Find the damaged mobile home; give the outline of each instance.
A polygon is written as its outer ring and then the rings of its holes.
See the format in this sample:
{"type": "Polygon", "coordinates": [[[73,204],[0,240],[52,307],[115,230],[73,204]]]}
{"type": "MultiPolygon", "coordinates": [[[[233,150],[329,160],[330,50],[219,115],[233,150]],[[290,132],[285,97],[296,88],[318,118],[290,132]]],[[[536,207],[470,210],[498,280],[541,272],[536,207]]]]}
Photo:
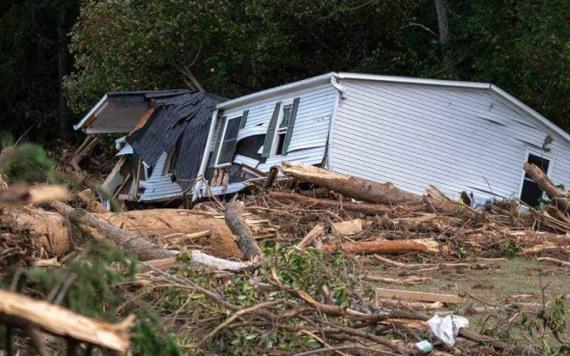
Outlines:
{"type": "MultiPolygon", "coordinates": [[[[228,194],[242,190],[250,179],[265,175],[271,167],[285,161],[289,161],[321,166],[338,172],[382,182],[388,181],[407,191],[421,194],[426,186],[433,185],[452,198],[458,198],[461,192],[468,192],[477,201],[499,198],[519,198],[527,204],[536,205],[543,193],[530,178],[524,175],[522,167],[526,161],[537,164],[555,181],[570,186],[570,135],[530,108],[493,84],[346,73],[330,73],[225,101],[201,93],[208,102],[192,105],[205,106],[200,112],[209,114],[208,118],[182,120],[186,128],[170,129],[179,119],[165,119],[147,109],[121,109],[130,114],[121,115],[120,104],[109,103],[109,109],[98,104],[77,127],[89,134],[97,133],[101,125],[121,126],[126,134],[127,152],[139,158],[142,174],[131,167],[130,174],[140,181],[139,194],[124,186],[117,196],[128,195],[144,202],[148,197],[169,199],[186,193],[198,198],[211,194],[228,194]],[[163,135],[156,147],[150,148],[161,129],[174,131],[170,137],[163,135]],[[160,180],[169,189],[157,190],[154,179],[160,180]],[[194,132],[188,128],[194,126],[200,127],[194,132]],[[176,179],[171,179],[170,170],[174,173],[176,179]]],[[[121,175],[124,181],[106,185],[114,188],[124,185],[125,170],[121,175]]],[[[159,103],[151,105],[158,108],[160,99],[147,98],[142,99],[159,103]]]]}

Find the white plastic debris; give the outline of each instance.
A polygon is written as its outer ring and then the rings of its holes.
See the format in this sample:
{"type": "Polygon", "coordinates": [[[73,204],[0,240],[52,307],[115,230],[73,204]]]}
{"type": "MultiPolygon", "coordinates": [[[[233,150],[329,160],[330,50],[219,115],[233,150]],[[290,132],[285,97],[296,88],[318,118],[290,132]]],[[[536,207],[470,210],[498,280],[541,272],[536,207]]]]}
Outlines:
{"type": "Polygon", "coordinates": [[[453,347],[456,341],[455,338],[458,334],[460,329],[468,326],[469,322],[466,318],[459,316],[453,315],[449,315],[442,318],[437,315],[428,320],[427,323],[434,335],[450,347],[453,347]]]}
{"type": "Polygon", "coordinates": [[[433,347],[431,343],[430,342],[426,340],[423,340],[415,344],[416,349],[423,353],[428,353],[433,351],[433,347]]]}

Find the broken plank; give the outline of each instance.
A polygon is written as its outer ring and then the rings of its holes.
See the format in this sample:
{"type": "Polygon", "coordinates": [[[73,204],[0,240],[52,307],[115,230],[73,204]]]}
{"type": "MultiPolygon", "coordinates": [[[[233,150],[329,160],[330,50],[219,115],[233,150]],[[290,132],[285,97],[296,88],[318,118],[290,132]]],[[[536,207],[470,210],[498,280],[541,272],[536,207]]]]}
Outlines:
{"type": "Polygon", "coordinates": [[[303,251],[307,248],[306,247],[310,245],[315,238],[321,235],[324,231],[324,227],[322,224],[318,224],[297,244],[296,248],[302,251],[303,251]]]}
{"type": "Polygon", "coordinates": [[[338,245],[332,244],[324,246],[325,252],[341,251],[352,254],[390,254],[392,255],[410,253],[420,253],[435,254],[441,252],[443,249],[436,239],[425,238],[427,239],[392,240],[361,241],[349,243],[345,243],[338,245]]]}
{"type": "Polygon", "coordinates": [[[398,299],[415,301],[430,302],[440,302],[450,304],[460,304],[464,303],[464,299],[456,295],[433,293],[414,291],[379,288],[376,288],[375,291],[377,297],[398,299]]]}

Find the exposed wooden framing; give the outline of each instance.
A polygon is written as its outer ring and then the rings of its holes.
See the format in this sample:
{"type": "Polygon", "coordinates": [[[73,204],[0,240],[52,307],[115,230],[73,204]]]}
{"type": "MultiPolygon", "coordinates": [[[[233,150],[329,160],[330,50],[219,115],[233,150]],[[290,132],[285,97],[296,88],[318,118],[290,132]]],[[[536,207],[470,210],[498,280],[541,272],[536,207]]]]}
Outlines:
{"type": "Polygon", "coordinates": [[[127,160],[127,156],[123,155],[115,165],[112,170],[110,174],[108,175],[102,185],[102,188],[110,193],[114,193],[113,192],[109,192],[109,188],[108,186],[116,175],[119,174],[123,166],[127,160]]]}
{"type": "Polygon", "coordinates": [[[78,171],[82,170],[80,169],[79,164],[82,160],[96,145],[98,141],[97,137],[90,135],[89,134],[86,138],[73,154],[72,158],[69,163],[74,170],[78,171]]]}
{"type": "Polygon", "coordinates": [[[119,200],[121,200],[119,196],[120,192],[127,184],[131,179],[131,175],[129,172],[121,184],[115,191],[113,194],[113,198],[115,198],[119,197],[119,200]]]}
{"type": "Polygon", "coordinates": [[[137,200],[139,196],[140,185],[140,181],[143,163],[141,158],[140,157],[137,164],[136,177],[135,175],[134,188],[134,193],[132,194],[132,198],[133,200],[137,200]]]}
{"type": "Polygon", "coordinates": [[[145,126],[145,125],[148,121],[152,115],[154,113],[155,109],[154,107],[149,107],[141,117],[137,123],[131,130],[129,133],[130,134],[140,129],[145,126]]]}

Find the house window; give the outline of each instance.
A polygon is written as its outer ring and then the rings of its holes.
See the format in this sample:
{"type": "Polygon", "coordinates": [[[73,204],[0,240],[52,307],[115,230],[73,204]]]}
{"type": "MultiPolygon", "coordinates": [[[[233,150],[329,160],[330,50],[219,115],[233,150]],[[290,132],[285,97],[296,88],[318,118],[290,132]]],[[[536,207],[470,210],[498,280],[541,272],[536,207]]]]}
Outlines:
{"type": "MultiPolygon", "coordinates": [[[[543,192],[527,173],[525,173],[520,197],[522,201],[530,206],[538,206],[543,196],[543,192]]],[[[545,174],[548,174],[550,164],[550,160],[533,154],[529,154],[527,162],[534,164],[540,168],[545,174]]]]}
{"type": "Polygon", "coordinates": [[[292,110],[293,104],[289,104],[283,106],[281,114],[281,119],[278,128],[277,127],[275,141],[273,145],[275,151],[272,153],[275,155],[281,155],[284,153],[283,151],[285,139],[288,131],[291,117],[292,110]]]}
{"type": "Polygon", "coordinates": [[[231,164],[235,151],[241,118],[240,116],[227,120],[223,133],[220,150],[218,154],[217,165],[231,164]]]}

